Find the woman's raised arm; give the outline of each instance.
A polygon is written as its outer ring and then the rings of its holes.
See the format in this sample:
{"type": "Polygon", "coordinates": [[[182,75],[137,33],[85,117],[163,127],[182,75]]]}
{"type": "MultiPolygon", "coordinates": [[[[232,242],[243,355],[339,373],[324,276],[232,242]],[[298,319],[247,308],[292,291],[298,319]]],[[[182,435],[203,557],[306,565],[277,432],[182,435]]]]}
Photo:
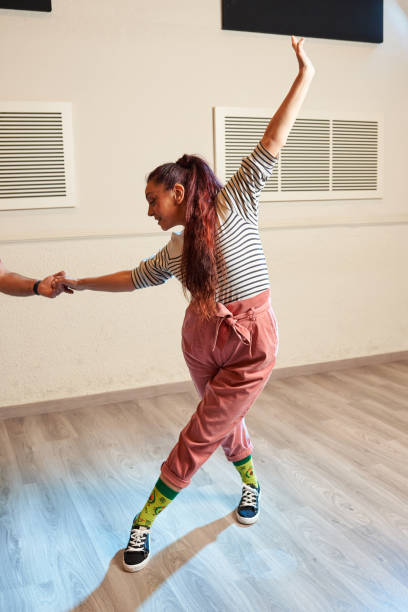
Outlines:
{"type": "Polygon", "coordinates": [[[313,65],[303,49],[304,39],[297,40],[296,37],[292,36],[292,46],[296,54],[299,65],[299,72],[290,90],[277,111],[272,118],[261,141],[262,145],[274,156],[276,157],[285,143],[307,93],[315,72],[313,65]]]}

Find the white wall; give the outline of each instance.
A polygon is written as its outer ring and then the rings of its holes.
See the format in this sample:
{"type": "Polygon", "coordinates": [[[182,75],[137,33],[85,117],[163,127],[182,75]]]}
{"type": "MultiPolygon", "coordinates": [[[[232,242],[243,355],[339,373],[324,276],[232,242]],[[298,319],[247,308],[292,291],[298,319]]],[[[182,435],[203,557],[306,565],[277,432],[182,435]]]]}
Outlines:
{"type": "MultiPolygon", "coordinates": [[[[0,211],[0,256],[9,268],[37,278],[62,268],[75,276],[100,274],[130,268],[162,246],[167,239],[147,216],[143,192],[145,175],[157,164],[174,159],[183,152],[199,153],[213,162],[212,106],[278,107],[297,71],[288,37],[221,31],[220,1],[152,0],[148,3],[133,0],[86,2],[54,0],[52,14],[0,10],[0,54],[5,60],[0,66],[1,101],[73,101],[76,168],[80,206],[71,210],[0,211]]],[[[303,110],[381,112],[385,119],[385,198],[373,201],[263,204],[263,216],[273,227],[273,219],[287,219],[299,227],[280,227],[261,231],[270,270],[273,298],[280,325],[280,367],[404,350],[408,349],[408,284],[406,270],[408,247],[407,159],[408,15],[403,1],[385,0],[385,42],[381,45],[310,39],[306,46],[318,70],[303,110]],[[329,205],[335,216],[374,218],[372,225],[312,226],[329,205]]],[[[36,297],[24,299],[0,296],[1,337],[0,405],[7,405],[185,380],[189,377],[180,351],[180,329],[185,303],[178,281],[172,280],[164,286],[128,294],[84,293],[51,301],[36,297]]]]}

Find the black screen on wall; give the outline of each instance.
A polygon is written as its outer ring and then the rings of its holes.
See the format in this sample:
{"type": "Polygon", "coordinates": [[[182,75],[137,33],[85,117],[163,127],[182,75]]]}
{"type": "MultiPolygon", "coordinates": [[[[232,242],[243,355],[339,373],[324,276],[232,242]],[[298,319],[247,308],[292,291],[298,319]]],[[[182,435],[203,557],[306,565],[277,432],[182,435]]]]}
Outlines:
{"type": "Polygon", "coordinates": [[[52,9],[51,4],[51,0],[0,0],[0,8],[7,9],[25,10],[32,11],[39,11],[50,12],[52,9]]]}
{"type": "Polygon", "coordinates": [[[312,37],[348,40],[367,42],[383,42],[383,0],[222,0],[222,29],[233,30],[312,37]]]}

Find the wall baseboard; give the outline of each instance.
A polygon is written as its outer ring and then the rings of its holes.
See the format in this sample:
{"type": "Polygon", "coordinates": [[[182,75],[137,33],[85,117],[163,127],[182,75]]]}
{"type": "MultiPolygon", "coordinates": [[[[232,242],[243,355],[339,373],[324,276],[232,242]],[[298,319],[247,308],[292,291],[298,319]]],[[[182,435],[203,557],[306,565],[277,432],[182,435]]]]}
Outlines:
{"type": "MultiPolygon", "coordinates": [[[[74,397],[15,405],[0,407],[0,421],[10,418],[21,417],[88,407],[96,407],[114,402],[136,401],[142,399],[177,393],[190,393],[197,394],[192,381],[184,381],[180,382],[132,389],[113,391],[97,394],[74,397]]],[[[284,378],[309,375],[326,372],[387,363],[398,361],[408,361],[408,350],[399,352],[388,353],[340,360],[280,368],[273,371],[271,381],[284,378]]]]}
{"type": "Polygon", "coordinates": [[[316,363],[277,369],[272,375],[274,379],[305,375],[310,375],[318,373],[322,373],[331,371],[348,369],[358,367],[368,366],[394,362],[399,361],[408,361],[408,351],[397,352],[373,355],[326,362],[316,363]]]}

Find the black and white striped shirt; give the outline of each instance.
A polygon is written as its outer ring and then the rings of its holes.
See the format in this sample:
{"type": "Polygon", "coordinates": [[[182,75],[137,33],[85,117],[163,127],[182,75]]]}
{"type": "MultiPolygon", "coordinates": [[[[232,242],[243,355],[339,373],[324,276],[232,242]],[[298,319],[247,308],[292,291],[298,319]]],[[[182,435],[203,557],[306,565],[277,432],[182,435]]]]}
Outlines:
{"type": "MultiPolygon", "coordinates": [[[[216,255],[221,252],[225,262],[224,269],[220,274],[216,300],[224,304],[252,297],[269,288],[268,270],[258,230],[258,211],[259,195],[278,160],[259,143],[252,153],[242,160],[240,168],[217,195],[219,224],[216,236],[216,255]]],[[[144,260],[132,272],[132,279],[136,289],[162,284],[174,275],[182,283],[181,265],[183,244],[183,232],[173,232],[170,240],[167,245],[152,257],[144,260]]]]}

